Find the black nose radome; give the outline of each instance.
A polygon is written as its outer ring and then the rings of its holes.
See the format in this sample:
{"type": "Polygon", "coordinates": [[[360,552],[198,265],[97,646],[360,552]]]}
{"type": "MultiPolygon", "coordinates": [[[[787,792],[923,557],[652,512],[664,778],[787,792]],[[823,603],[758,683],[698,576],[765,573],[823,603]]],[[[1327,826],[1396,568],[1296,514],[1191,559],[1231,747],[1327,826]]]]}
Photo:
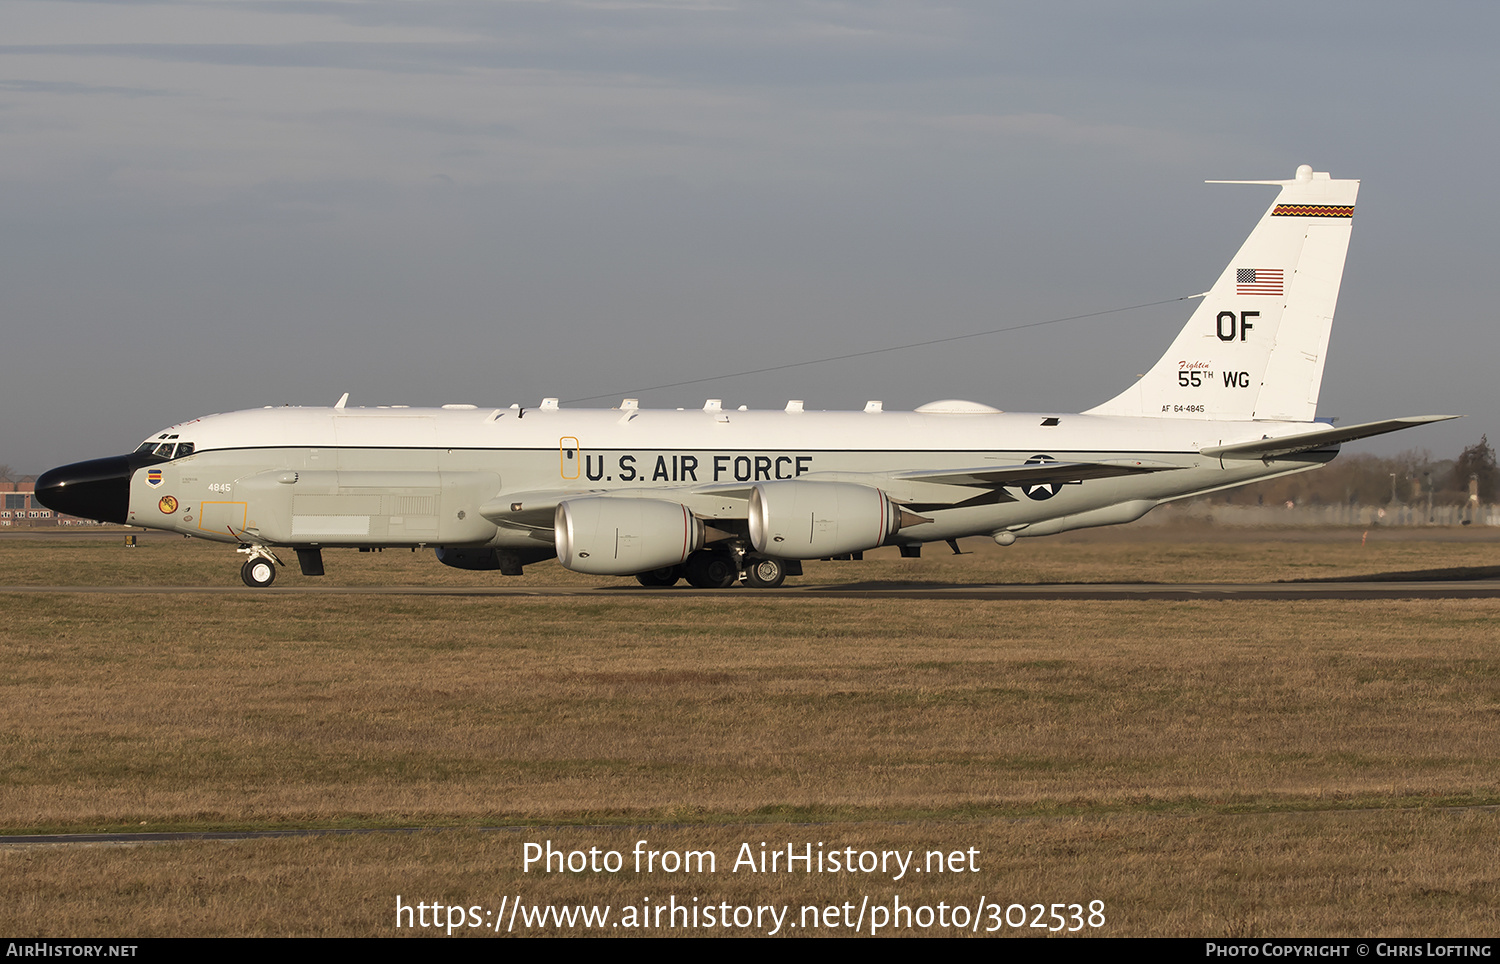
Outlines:
{"type": "Polygon", "coordinates": [[[130,478],[141,466],[163,461],[152,455],[137,454],[74,463],[47,471],[38,478],[34,494],[37,501],[53,511],[83,518],[123,524],[127,521],[130,478]]]}

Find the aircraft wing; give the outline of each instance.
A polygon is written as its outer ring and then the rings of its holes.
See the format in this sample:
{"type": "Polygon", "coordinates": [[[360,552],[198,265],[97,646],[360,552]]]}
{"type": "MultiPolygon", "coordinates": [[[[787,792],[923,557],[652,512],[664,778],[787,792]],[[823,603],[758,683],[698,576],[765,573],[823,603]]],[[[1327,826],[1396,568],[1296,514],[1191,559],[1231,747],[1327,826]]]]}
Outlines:
{"type": "Polygon", "coordinates": [[[1043,462],[953,470],[933,470],[898,473],[892,476],[906,481],[989,488],[1018,485],[1059,484],[1180,469],[1179,465],[1130,459],[1094,462],[1043,462]]]}
{"type": "Polygon", "coordinates": [[[553,529],[556,510],[561,502],[583,498],[642,499],[675,501],[688,505],[697,516],[707,521],[718,519],[742,519],[746,517],[746,505],[752,489],[742,483],[651,488],[569,489],[536,490],[514,493],[501,493],[479,507],[480,514],[497,525],[518,529],[543,530],[549,532],[553,529]]]}
{"type": "Polygon", "coordinates": [[[486,519],[499,525],[522,529],[552,529],[558,504],[569,498],[606,494],[605,490],[547,490],[515,493],[502,493],[480,506],[479,511],[486,519]]]}
{"type": "MultiPolygon", "coordinates": [[[[1009,486],[1075,482],[1179,469],[1178,465],[1129,459],[1099,462],[1052,462],[880,474],[818,474],[806,477],[808,481],[854,481],[880,488],[889,488],[892,481],[918,484],[912,493],[892,494],[901,504],[918,503],[927,508],[1011,501],[1000,489],[1009,486]],[[922,482],[932,487],[949,486],[985,489],[985,493],[972,497],[941,497],[942,489],[923,487],[922,482]]],[[[613,489],[559,489],[500,494],[480,507],[481,515],[499,525],[520,529],[551,530],[559,502],[585,497],[669,499],[686,503],[702,518],[743,518],[753,486],[742,481],[667,488],[629,490],[613,489]]]]}
{"type": "Polygon", "coordinates": [[[1447,415],[1434,415],[1392,419],[1347,426],[1328,426],[1309,432],[1295,435],[1261,439],[1203,448],[1200,454],[1212,458],[1242,460],[1275,458],[1280,456],[1299,453],[1425,424],[1460,417],[1447,415]]]}

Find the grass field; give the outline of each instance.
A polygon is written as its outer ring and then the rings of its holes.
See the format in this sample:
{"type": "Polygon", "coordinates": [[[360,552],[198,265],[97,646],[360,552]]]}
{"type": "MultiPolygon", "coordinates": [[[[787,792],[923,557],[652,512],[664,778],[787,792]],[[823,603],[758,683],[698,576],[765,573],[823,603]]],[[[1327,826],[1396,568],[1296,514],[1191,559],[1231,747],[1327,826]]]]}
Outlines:
{"type": "MultiPolygon", "coordinates": [[[[396,898],[498,911],[504,901],[610,905],[616,914],[666,903],[814,906],[1076,904],[1104,901],[1100,935],[1494,935],[1500,926],[1500,875],[1492,859],[1500,818],[1500,602],[1056,602],[765,598],[743,589],[712,596],[627,591],[605,598],[126,594],[106,597],[17,591],[1,594],[0,833],[318,827],[452,827],[440,833],[114,846],[0,848],[0,929],[36,935],[397,934],[396,898]],[[772,849],[970,852],[963,868],[923,874],[752,872],[730,869],[742,844],[772,849]],[[525,872],[525,845],[549,840],[558,848],[620,852],[621,872],[525,872]],[[656,849],[713,851],[714,873],[633,872],[628,861],[639,839],[656,849]]],[[[873,552],[864,563],[809,564],[804,582],[1255,581],[1494,566],[1498,553],[1484,531],[1255,533],[1156,528],[1070,536],[911,561],[873,552]]],[[[0,539],[0,585],[238,585],[237,556],[223,548],[167,539],[124,550],[116,536],[0,539]]],[[[329,553],[330,583],[482,586],[505,577],[444,569],[426,555],[329,553]]],[[[592,582],[548,565],[529,569],[527,583],[592,582]]],[[[679,929],[676,933],[763,933],[753,926],[679,929]]],[[[937,924],[894,933],[954,933],[937,924]]],[[[309,582],[287,570],[278,586],[309,582]]]]}
{"type": "MultiPolygon", "coordinates": [[[[927,545],[922,559],[902,559],[893,548],[874,550],[861,562],[806,562],[806,576],[792,578],[788,584],[891,582],[913,585],[1091,582],[1246,582],[1355,577],[1389,572],[1500,568],[1500,531],[1487,527],[1357,529],[1296,527],[1276,530],[1161,524],[1085,530],[1041,539],[1023,539],[1005,549],[984,538],[962,540],[964,555],[954,556],[943,544],[927,545]]],[[[162,533],[143,533],[136,548],[124,549],[124,529],[0,532],[0,586],[243,586],[238,571],[244,557],[225,546],[162,533]]],[[[635,587],[634,579],[590,576],[567,571],[553,561],[527,567],[523,577],[457,570],[437,564],[431,551],[392,550],[378,553],[327,550],[327,577],[301,577],[293,552],[285,551],[275,586],[584,586],[635,587]]]]}

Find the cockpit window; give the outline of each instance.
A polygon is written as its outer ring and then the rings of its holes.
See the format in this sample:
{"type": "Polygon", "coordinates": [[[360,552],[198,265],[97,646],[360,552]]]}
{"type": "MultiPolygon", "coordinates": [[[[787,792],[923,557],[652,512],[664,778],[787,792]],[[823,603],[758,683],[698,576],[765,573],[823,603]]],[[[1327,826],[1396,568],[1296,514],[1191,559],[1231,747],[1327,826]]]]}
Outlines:
{"type": "Polygon", "coordinates": [[[195,449],[194,443],[190,442],[177,443],[168,441],[147,440],[136,449],[136,454],[152,454],[159,458],[165,459],[182,458],[192,454],[195,449]]]}

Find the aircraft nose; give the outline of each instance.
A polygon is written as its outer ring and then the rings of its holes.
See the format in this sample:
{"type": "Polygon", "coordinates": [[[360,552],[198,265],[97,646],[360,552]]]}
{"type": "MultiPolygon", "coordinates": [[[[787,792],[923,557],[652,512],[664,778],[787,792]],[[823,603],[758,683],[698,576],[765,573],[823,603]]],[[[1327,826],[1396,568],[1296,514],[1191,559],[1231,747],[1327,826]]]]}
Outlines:
{"type": "Polygon", "coordinates": [[[42,474],[37,480],[34,495],[37,501],[56,512],[100,521],[124,524],[127,518],[130,478],[138,466],[130,456],[116,456],[75,463],[52,469],[42,474]]]}

